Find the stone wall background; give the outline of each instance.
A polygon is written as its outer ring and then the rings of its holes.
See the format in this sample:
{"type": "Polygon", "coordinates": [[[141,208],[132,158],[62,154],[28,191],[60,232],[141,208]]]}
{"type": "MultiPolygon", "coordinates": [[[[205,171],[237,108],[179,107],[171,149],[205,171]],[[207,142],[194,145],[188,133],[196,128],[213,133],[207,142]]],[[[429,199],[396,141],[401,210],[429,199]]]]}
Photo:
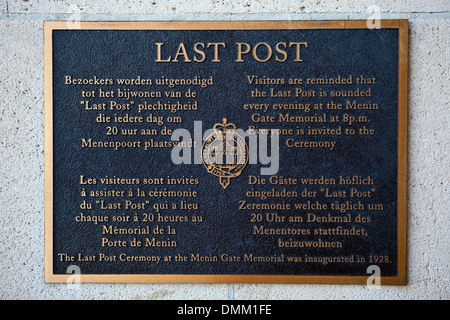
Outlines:
{"type": "Polygon", "coordinates": [[[149,0],[101,0],[97,1],[79,0],[0,0],[0,299],[422,299],[449,299],[450,295],[449,186],[450,168],[449,164],[450,138],[449,106],[450,52],[450,0],[409,0],[403,1],[349,0],[339,1],[305,0],[239,0],[235,1],[219,0],[149,0]],[[44,189],[43,22],[47,20],[69,20],[78,15],[82,21],[245,20],[364,20],[373,14],[366,9],[373,5],[379,6],[381,19],[409,19],[409,33],[408,166],[408,285],[404,287],[384,286],[378,290],[364,286],[330,285],[222,284],[82,284],[79,289],[69,290],[65,284],[44,284],[44,189]]]}

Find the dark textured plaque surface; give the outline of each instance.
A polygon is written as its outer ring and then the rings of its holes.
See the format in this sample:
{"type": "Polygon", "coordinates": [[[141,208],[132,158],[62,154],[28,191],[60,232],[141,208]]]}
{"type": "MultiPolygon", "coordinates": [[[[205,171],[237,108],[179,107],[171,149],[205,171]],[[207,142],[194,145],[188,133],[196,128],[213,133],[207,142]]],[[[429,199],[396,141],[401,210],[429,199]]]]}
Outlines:
{"type": "MultiPolygon", "coordinates": [[[[211,275],[258,276],[368,277],[367,267],[375,263],[380,266],[383,277],[399,278],[399,182],[399,67],[399,28],[355,29],[206,30],[144,30],[118,30],[112,27],[108,29],[52,30],[52,155],[53,159],[52,252],[52,275],[64,275],[71,264],[79,265],[82,275],[211,275]],[[280,168],[276,176],[295,178],[333,178],[339,182],[339,177],[371,177],[375,183],[371,186],[352,186],[363,191],[377,190],[368,198],[328,197],[319,189],[329,188],[329,194],[351,188],[338,185],[248,185],[249,176],[268,178],[260,175],[260,164],[248,164],[240,176],[233,179],[225,190],[219,183],[219,178],[208,173],[202,164],[172,164],[170,148],[155,148],[149,151],[142,148],[87,148],[82,146],[82,139],[97,141],[169,141],[169,136],[106,136],[108,127],[131,128],[185,128],[193,133],[194,121],[202,121],[203,131],[226,119],[244,130],[251,126],[268,129],[353,128],[342,121],[344,114],[370,119],[370,127],[377,133],[372,136],[362,135],[319,136],[280,136],[280,168]],[[250,85],[246,77],[251,75],[270,78],[353,78],[352,85],[302,85],[303,89],[313,91],[355,90],[362,87],[355,79],[361,75],[378,80],[370,85],[372,97],[356,99],[362,103],[377,103],[379,110],[333,111],[342,118],[340,123],[330,123],[331,110],[311,110],[307,115],[328,116],[327,123],[254,123],[251,118],[254,113],[278,118],[280,112],[269,108],[267,112],[244,110],[243,105],[250,103],[309,103],[332,102],[345,104],[349,98],[335,97],[252,98],[249,93],[256,88],[267,90],[271,87],[286,91],[299,87],[290,85],[250,85]],[[191,103],[197,100],[198,110],[177,112],[147,111],[142,115],[181,116],[183,123],[162,125],[97,123],[97,115],[140,115],[133,106],[130,111],[86,111],[80,101],[89,100],[91,104],[102,101],[129,102],[124,99],[82,98],[80,94],[82,90],[98,92],[99,88],[106,91],[128,88],[132,90],[183,91],[182,98],[132,98],[136,105],[148,101],[191,103]],[[245,54],[245,62],[236,63],[236,43],[285,43],[307,41],[309,47],[300,49],[302,62],[294,61],[296,47],[285,48],[289,58],[283,64],[272,60],[262,63],[245,54]],[[67,85],[64,80],[69,75],[74,79],[112,79],[213,78],[213,85],[207,87],[189,86],[171,88],[167,86],[67,85]],[[166,235],[157,235],[155,239],[176,241],[176,247],[113,247],[101,246],[101,239],[132,241],[155,237],[142,235],[103,234],[103,227],[112,225],[122,228],[164,227],[166,235]],[[158,215],[152,205],[156,203],[168,203],[169,209],[159,211],[162,216],[202,216],[204,222],[137,222],[79,223],[74,218],[80,214],[105,216],[122,215],[142,218],[144,213],[158,215]],[[162,59],[176,53],[180,43],[184,43],[188,55],[193,60],[192,47],[197,43],[226,43],[226,48],[220,48],[220,62],[213,62],[212,49],[203,49],[209,54],[203,63],[185,62],[181,55],[178,63],[156,63],[156,43],[164,43],[162,59]],[[273,190],[298,191],[298,197],[277,199],[276,203],[291,204],[291,210],[240,210],[241,201],[248,203],[273,203],[274,199],[246,198],[246,191],[273,190]],[[138,189],[196,190],[199,195],[195,198],[127,197],[128,190],[138,189]],[[333,211],[294,210],[295,204],[308,202],[314,203],[360,202],[366,210],[333,211]],[[117,261],[122,252],[129,256],[186,256],[188,261],[154,262],[117,261]],[[145,178],[168,178],[197,178],[198,185],[174,185],[146,186],[142,183],[145,178]],[[343,248],[308,247],[296,248],[279,247],[280,241],[340,242],[343,248]],[[286,141],[289,137],[297,141],[336,141],[335,148],[287,148],[286,141]],[[364,236],[322,236],[313,234],[315,229],[338,228],[366,230],[364,236]],[[310,235],[257,235],[254,226],[272,229],[310,229],[310,235]],[[120,209],[100,210],[98,203],[101,199],[108,203],[139,202],[150,201],[145,209],[120,209]],[[83,197],[83,189],[88,192],[92,190],[125,190],[125,197],[83,197]],[[140,185],[105,185],[99,183],[99,178],[140,178],[140,185]],[[350,222],[308,223],[308,214],[319,216],[350,217],[350,222]],[[306,262],[307,257],[346,257],[349,263],[306,262]],[[171,210],[171,204],[183,201],[198,203],[199,210],[171,210]],[[276,215],[286,217],[303,216],[303,223],[275,222],[276,215]],[[97,185],[80,185],[80,176],[97,179],[97,185]],[[315,198],[301,197],[305,188],[318,193],[315,198]],[[99,253],[116,257],[115,261],[98,261],[99,253]],[[244,261],[245,255],[265,257],[264,261],[244,261]],[[368,212],[367,206],[382,203],[383,210],[368,212]],[[370,223],[356,223],[357,215],[371,218],[370,223]],[[242,259],[234,262],[221,260],[223,254],[242,259]],[[195,98],[183,96],[189,87],[198,94],[195,98]],[[251,222],[252,214],[262,214],[263,222],[251,222]],[[96,256],[96,261],[79,261],[79,253],[86,257],[96,256]],[[191,261],[192,254],[203,256],[209,261],[191,261]],[[94,204],[91,210],[80,208],[84,201],[94,204]],[[301,257],[303,262],[287,262],[288,257],[301,257]],[[176,230],[176,234],[167,235],[168,225],[176,230]],[[380,264],[379,257],[388,257],[388,261],[380,264]],[[76,257],[74,261],[66,261],[68,256],[76,257]]],[[[295,111],[281,111],[294,115],[295,111]]]]}

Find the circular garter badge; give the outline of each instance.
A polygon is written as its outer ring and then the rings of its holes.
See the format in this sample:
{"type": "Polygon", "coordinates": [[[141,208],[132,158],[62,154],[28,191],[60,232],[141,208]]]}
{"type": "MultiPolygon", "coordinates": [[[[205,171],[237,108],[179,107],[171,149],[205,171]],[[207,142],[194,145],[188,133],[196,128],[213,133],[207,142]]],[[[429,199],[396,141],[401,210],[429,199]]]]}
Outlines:
{"type": "Polygon", "coordinates": [[[237,134],[235,125],[231,123],[227,123],[226,117],[221,124],[219,123],[214,126],[214,133],[207,138],[202,147],[202,161],[208,172],[220,178],[220,183],[225,190],[230,183],[230,179],[233,178],[238,177],[247,164],[249,157],[249,150],[244,138],[237,134]]]}

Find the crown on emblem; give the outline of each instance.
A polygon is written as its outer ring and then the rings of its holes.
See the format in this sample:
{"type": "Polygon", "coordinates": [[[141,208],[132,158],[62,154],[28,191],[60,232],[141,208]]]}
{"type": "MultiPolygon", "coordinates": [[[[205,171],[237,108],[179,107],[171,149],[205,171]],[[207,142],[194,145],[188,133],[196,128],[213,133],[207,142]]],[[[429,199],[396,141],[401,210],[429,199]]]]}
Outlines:
{"type": "Polygon", "coordinates": [[[220,131],[222,134],[226,134],[230,129],[233,133],[236,131],[236,126],[232,123],[227,123],[227,119],[225,118],[223,118],[223,123],[221,124],[219,123],[214,126],[214,131],[218,134],[220,131]]]}
{"type": "Polygon", "coordinates": [[[226,118],[223,118],[223,122],[213,126],[214,133],[209,136],[204,143],[202,149],[202,155],[203,163],[207,169],[208,172],[220,178],[220,183],[225,190],[230,183],[230,179],[239,176],[246,165],[248,160],[248,147],[245,141],[245,139],[240,136],[235,125],[231,123],[228,123],[226,118]]]}

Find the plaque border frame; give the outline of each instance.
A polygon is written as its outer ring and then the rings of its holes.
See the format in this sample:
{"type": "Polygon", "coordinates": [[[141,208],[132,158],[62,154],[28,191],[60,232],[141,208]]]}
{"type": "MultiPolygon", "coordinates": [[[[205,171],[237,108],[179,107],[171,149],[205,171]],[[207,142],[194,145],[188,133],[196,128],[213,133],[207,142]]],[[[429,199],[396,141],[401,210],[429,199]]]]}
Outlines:
{"type": "MultiPolygon", "coordinates": [[[[45,197],[44,248],[45,254],[44,279],[45,283],[70,283],[74,274],[53,274],[53,136],[53,53],[52,49],[53,43],[52,38],[53,30],[68,30],[72,29],[91,30],[274,30],[297,29],[368,29],[367,20],[330,20],[308,21],[263,20],[257,21],[159,21],[77,22],[76,28],[65,21],[44,21],[44,163],[45,197]]],[[[399,46],[398,129],[398,162],[397,225],[398,231],[397,248],[398,252],[397,265],[398,275],[394,277],[380,276],[380,285],[407,285],[407,124],[408,58],[408,19],[399,19],[395,20],[380,20],[380,29],[395,28],[399,29],[399,46]]],[[[366,284],[371,274],[364,276],[291,275],[248,275],[174,274],[80,274],[78,280],[82,283],[215,283],[245,283],[300,284],[366,284]]]]}

